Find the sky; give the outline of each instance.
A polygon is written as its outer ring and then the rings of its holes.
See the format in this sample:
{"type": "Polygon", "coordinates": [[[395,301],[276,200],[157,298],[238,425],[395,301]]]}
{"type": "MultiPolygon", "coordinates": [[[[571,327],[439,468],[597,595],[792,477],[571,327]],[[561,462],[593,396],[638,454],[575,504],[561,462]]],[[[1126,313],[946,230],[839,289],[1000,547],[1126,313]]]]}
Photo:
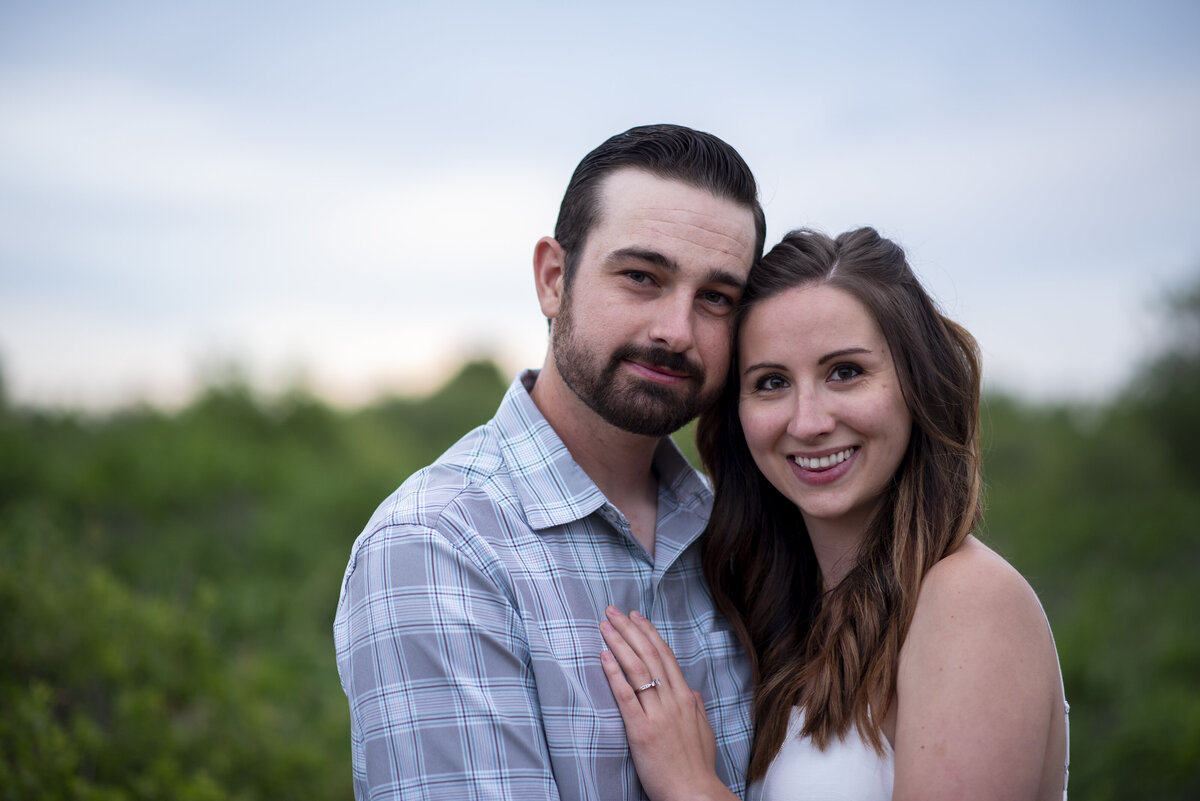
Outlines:
{"type": "Polygon", "coordinates": [[[0,370],[8,399],[21,404],[103,410],[139,402],[177,407],[200,386],[236,368],[267,393],[300,383],[332,401],[353,406],[384,394],[427,392],[470,358],[494,358],[508,374],[542,362],[547,341],[532,282],[532,245],[552,231],[562,193],[578,159],[610,135],[646,122],[675,122],[712,132],[738,148],[758,177],[770,244],[801,225],[833,233],[870,224],[905,247],[912,265],[944,310],[979,338],[987,386],[1035,401],[1099,402],[1126,386],[1168,334],[1161,299],[1200,277],[1200,5],[1194,2],[706,2],[504,3],[60,2],[0,3],[0,370]]]}

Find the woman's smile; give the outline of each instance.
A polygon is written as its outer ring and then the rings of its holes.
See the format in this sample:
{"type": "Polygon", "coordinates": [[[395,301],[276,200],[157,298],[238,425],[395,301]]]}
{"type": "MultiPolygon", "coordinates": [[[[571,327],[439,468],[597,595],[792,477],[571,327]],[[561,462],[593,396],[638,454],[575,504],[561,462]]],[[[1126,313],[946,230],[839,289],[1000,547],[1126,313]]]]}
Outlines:
{"type": "Polygon", "coordinates": [[[816,486],[825,485],[838,481],[852,469],[854,457],[858,451],[856,447],[837,451],[830,455],[818,457],[792,456],[788,457],[793,466],[793,471],[800,481],[816,486]]]}

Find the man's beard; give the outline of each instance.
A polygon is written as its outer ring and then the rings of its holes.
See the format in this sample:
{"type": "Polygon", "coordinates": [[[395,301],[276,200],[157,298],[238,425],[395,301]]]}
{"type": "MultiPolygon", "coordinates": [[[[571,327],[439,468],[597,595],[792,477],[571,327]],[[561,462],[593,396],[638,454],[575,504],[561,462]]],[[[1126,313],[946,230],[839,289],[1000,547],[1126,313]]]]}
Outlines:
{"type": "Polygon", "coordinates": [[[603,357],[589,350],[575,330],[569,297],[563,303],[553,325],[552,350],[557,369],[565,384],[591,409],[611,425],[634,434],[662,437],[676,431],[694,418],[720,395],[720,384],[704,394],[705,374],[703,368],[691,362],[682,354],[659,348],[624,345],[613,353],[605,365],[599,364],[603,357]],[[684,374],[688,377],[683,385],[668,386],[631,376],[622,370],[622,363],[626,359],[684,374]]]}

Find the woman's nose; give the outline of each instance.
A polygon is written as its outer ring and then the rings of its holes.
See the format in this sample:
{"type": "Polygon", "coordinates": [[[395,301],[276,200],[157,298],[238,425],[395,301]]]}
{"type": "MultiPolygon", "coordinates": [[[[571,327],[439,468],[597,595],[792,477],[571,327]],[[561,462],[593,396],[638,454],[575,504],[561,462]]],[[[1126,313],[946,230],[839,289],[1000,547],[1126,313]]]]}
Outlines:
{"type": "Polygon", "coordinates": [[[832,432],[836,424],[826,399],[820,391],[802,388],[796,393],[795,404],[787,429],[788,433],[797,440],[811,440],[832,432]]]}

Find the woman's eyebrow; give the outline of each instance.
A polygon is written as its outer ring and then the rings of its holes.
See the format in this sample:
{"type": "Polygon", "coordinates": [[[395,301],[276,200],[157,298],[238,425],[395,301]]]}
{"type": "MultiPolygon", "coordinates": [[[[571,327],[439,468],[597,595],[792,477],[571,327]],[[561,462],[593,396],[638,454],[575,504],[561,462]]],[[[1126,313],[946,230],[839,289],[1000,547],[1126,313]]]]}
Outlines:
{"type": "Polygon", "coordinates": [[[871,350],[859,347],[855,347],[838,350],[831,352],[821,357],[817,363],[822,365],[833,359],[849,355],[872,354],[871,350]]]}
{"type": "Polygon", "coordinates": [[[742,372],[743,376],[752,372],[763,369],[776,370],[785,370],[784,366],[781,364],[769,362],[760,362],[747,366],[742,372]]]}

